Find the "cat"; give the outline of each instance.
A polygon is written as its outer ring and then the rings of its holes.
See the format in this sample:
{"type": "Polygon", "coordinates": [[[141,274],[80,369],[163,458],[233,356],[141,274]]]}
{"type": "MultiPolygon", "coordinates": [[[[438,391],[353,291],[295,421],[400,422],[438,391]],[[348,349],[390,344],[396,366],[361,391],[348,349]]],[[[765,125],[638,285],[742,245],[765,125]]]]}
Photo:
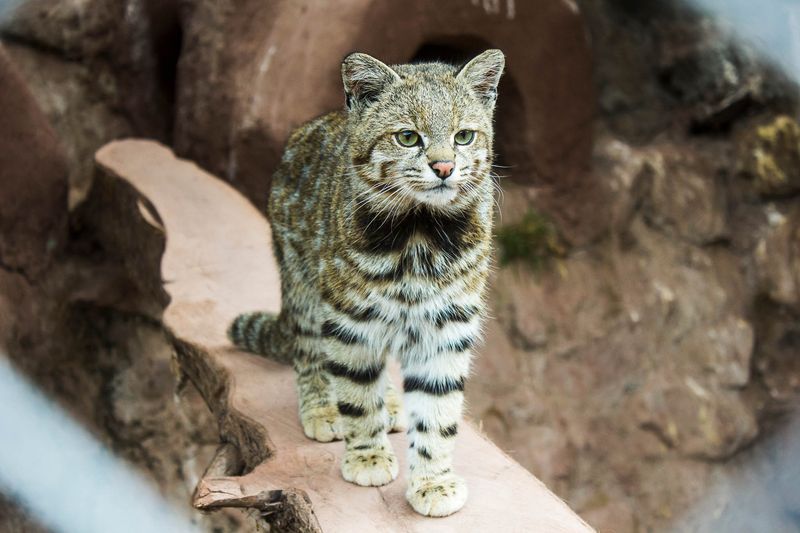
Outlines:
{"type": "Polygon", "coordinates": [[[291,135],[273,179],[267,214],[273,229],[274,253],[281,269],[282,307],[278,316],[258,311],[238,316],[228,330],[230,340],[241,348],[295,364],[301,424],[307,437],[323,442],[343,438],[346,446],[340,469],[345,480],[362,486],[380,486],[395,480],[399,466],[386,432],[404,427],[400,398],[386,374],[387,355],[398,359],[402,368],[405,410],[408,414],[408,502],[420,515],[445,516],[458,511],[466,502],[468,491],[464,480],[453,472],[452,458],[473,348],[480,338],[486,285],[491,261],[494,187],[490,173],[493,157],[493,119],[498,84],[506,62],[500,50],[487,50],[459,68],[439,62],[390,66],[364,53],[348,54],[341,67],[347,107],[308,122],[291,135]]]}

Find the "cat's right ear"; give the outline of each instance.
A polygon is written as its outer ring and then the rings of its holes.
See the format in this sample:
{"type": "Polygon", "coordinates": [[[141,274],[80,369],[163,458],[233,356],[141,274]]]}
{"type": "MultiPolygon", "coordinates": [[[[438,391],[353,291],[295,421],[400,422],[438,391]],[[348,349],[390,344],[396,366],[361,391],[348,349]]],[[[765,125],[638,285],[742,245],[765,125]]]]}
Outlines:
{"type": "Polygon", "coordinates": [[[360,110],[376,100],[380,94],[390,85],[400,80],[399,75],[387,65],[376,59],[366,54],[355,52],[345,57],[342,63],[341,70],[348,110],[360,110]]]}

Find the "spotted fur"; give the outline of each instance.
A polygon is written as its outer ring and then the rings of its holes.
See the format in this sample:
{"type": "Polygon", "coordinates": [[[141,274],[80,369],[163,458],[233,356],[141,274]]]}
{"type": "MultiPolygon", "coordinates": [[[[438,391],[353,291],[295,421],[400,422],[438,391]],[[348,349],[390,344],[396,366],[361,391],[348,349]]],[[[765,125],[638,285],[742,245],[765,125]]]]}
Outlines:
{"type": "Polygon", "coordinates": [[[274,178],[268,213],[273,228],[275,256],[280,264],[283,300],[280,314],[250,313],[237,318],[228,332],[233,341],[246,349],[295,363],[302,426],[308,437],[323,441],[344,437],[346,449],[342,464],[344,479],[362,485],[382,485],[396,478],[399,467],[386,432],[401,425],[400,403],[386,376],[386,356],[396,356],[402,367],[406,410],[409,414],[409,503],[420,513],[439,517],[457,511],[467,499],[466,483],[452,472],[452,454],[462,412],[463,394],[473,348],[479,339],[487,276],[490,266],[493,188],[490,177],[496,88],[505,63],[501,51],[488,50],[460,69],[440,63],[388,66],[365,54],[350,54],[341,65],[348,109],[327,114],[302,126],[292,134],[274,178]],[[417,132],[420,140],[416,146],[402,146],[396,134],[403,131],[417,132]],[[445,161],[456,164],[449,178],[440,177],[433,163],[445,161]],[[476,132],[469,144],[457,144],[453,138],[461,129],[476,132]]]}

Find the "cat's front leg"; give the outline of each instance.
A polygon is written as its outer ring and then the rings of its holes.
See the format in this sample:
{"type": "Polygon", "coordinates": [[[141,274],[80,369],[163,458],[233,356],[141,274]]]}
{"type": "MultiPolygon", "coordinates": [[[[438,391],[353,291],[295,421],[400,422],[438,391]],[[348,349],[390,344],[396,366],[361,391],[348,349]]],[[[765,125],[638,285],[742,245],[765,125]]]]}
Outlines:
{"type": "Polygon", "coordinates": [[[342,460],[341,471],[345,480],[363,486],[379,486],[387,484],[397,477],[399,469],[398,462],[387,436],[389,421],[383,397],[387,380],[384,355],[379,355],[357,342],[355,338],[341,335],[341,339],[334,339],[325,366],[333,384],[345,440],[345,453],[342,460]]]}
{"type": "Polygon", "coordinates": [[[465,481],[453,472],[453,452],[463,409],[464,385],[469,369],[470,355],[469,350],[455,351],[447,349],[430,357],[408,356],[403,359],[405,406],[408,415],[409,457],[409,480],[406,495],[408,501],[418,513],[429,516],[447,516],[459,510],[465,504],[468,493],[465,481]]]}

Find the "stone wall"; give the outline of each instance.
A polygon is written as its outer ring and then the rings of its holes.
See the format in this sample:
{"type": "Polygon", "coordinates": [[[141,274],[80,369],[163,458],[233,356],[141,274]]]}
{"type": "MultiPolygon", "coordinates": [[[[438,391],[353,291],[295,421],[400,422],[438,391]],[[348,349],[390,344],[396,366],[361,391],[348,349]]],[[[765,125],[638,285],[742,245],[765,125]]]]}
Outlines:
{"type": "MultiPolygon", "coordinates": [[[[593,124],[594,148],[588,176],[609,195],[596,201],[606,215],[591,237],[566,239],[566,250],[546,245],[530,247],[550,254],[519,258],[498,268],[492,294],[495,315],[470,393],[472,412],[492,437],[563,496],[600,531],[644,531],[661,528],[681,517],[712,487],[730,497],[754,450],[793,410],[798,392],[796,278],[799,271],[794,248],[798,244],[796,169],[792,161],[798,155],[796,89],[756,55],[703,16],[671,3],[581,2],[592,43],[598,114],[593,124]]],[[[515,234],[535,238],[531,225],[553,213],[538,199],[538,190],[506,183],[500,230],[502,243],[515,234]]],[[[764,518],[764,530],[794,530],[797,507],[790,503],[764,518]]],[[[758,498],[779,486],[781,464],[767,459],[761,463],[758,498]]],[[[704,531],[731,530],[724,512],[718,523],[704,516],[704,531]]]]}

